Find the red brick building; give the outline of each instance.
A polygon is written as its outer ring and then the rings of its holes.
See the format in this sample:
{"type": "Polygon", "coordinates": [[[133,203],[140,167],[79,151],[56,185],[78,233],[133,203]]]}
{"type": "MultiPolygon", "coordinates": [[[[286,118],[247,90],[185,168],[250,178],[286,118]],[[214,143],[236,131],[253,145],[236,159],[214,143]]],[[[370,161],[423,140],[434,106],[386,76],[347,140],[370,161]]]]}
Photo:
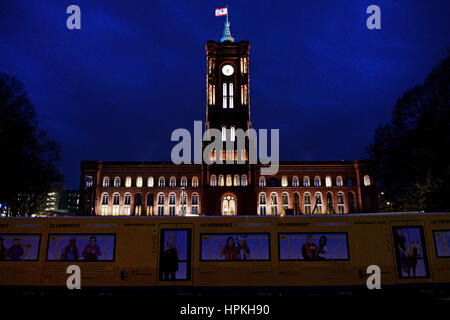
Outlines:
{"type": "Polygon", "coordinates": [[[271,176],[261,176],[260,171],[262,165],[248,163],[249,143],[247,139],[243,148],[233,139],[236,129],[251,130],[250,111],[249,55],[250,46],[248,41],[233,42],[227,22],[222,42],[208,41],[206,45],[207,60],[206,117],[205,129],[217,129],[221,131],[223,145],[232,140],[233,150],[211,152],[211,159],[233,160],[234,164],[186,164],[176,165],[171,162],[117,162],[85,161],[81,162],[81,215],[183,215],[188,214],[223,215],[340,214],[375,211],[377,203],[377,195],[370,162],[364,161],[294,162],[280,162],[278,173],[271,176]],[[242,155],[245,163],[237,164],[237,155],[242,155]]]}

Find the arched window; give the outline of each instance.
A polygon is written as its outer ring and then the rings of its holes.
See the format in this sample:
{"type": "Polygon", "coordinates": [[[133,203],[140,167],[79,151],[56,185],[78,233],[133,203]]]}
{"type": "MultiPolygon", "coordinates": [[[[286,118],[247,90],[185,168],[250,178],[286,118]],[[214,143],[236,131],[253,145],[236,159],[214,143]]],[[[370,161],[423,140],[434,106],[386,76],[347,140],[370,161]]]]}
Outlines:
{"type": "Polygon", "coordinates": [[[289,203],[289,196],[287,192],[283,192],[285,193],[282,193],[282,215],[285,215],[286,213],[286,209],[288,209],[289,203]]]}
{"type": "Polygon", "coordinates": [[[305,193],[304,196],[304,214],[309,215],[311,214],[311,197],[310,193],[305,193]]]}
{"type": "Polygon", "coordinates": [[[121,180],[120,177],[116,177],[114,181],[114,187],[118,188],[118,186],[119,188],[121,184],[121,180]]]}
{"type": "Polygon", "coordinates": [[[140,175],[138,178],[137,176],[136,183],[136,187],[142,187],[143,185],[143,179],[140,175]]]}
{"type": "Polygon", "coordinates": [[[171,177],[170,180],[170,187],[176,187],[176,179],[175,177],[171,177]]]}
{"type": "Polygon", "coordinates": [[[170,193],[169,196],[169,215],[171,216],[175,216],[176,207],[176,197],[175,193],[170,193]]]}
{"type": "Polygon", "coordinates": [[[322,194],[318,192],[315,195],[315,206],[313,212],[313,213],[322,214],[322,194]]]}
{"type": "Polygon", "coordinates": [[[147,210],[147,216],[149,216],[153,215],[154,198],[152,193],[149,193],[147,196],[146,202],[147,210]]]}
{"type": "Polygon", "coordinates": [[[326,201],[327,209],[326,213],[329,214],[334,214],[333,201],[333,197],[330,191],[326,195],[326,201]]]}
{"type": "Polygon", "coordinates": [[[164,177],[160,177],[158,182],[158,186],[161,187],[165,187],[165,179],[164,177]]]}
{"type": "Polygon", "coordinates": [[[265,185],[265,178],[264,177],[260,177],[259,182],[259,186],[261,187],[265,187],[266,183],[265,185]]]}
{"type": "Polygon", "coordinates": [[[303,186],[305,187],[309,187],[310,183],[309,177],[307,176],[306,175],[303,179],[303,186]]]}
{"type": "Polygon", "coordinates": [[[210,178],[210,186],[216,186],[217,184],[216,175],[211,175],[210,178]]]}
{"type": "Polygon", "coordinates": [[[143,203],[142,195],[139,193],[138,192],[135,196],[134,205],[134,215],[137,216],[141,216],[142,214],[142,201],[143,203]]]}
{"type": "Polygon", "coordinates": [[[348,198],[349,212],[352,213],[356,212],[356,207],[355,196],[353,192],[349,192],[348,194],[348,198]]]}
{"type": "Polygon", "coordinates": [[[232,179],[231,175],[226,175],[226,186],[232,186],[232,179]]]}
{"type": "Polygon", "coordinates": [[[182,197],[180,197],[180,216],[182,216],[186,215],[187,211],[187,192],[182,192],[182,197]]]}
{"type": "Polygon", "coordinates": [[[296,176],[295,175],[292,179],[292,186],[294,187],[298,187],[298,177],[296,176]]]}
{"type": "Polygon", "coordinates": [[[277,207],[278,206],[277,195],[276,193],[272,193],[271,196],[271,214],[273,215],[277,215],[278,212],[277,207]]]}
{"type": "Polygon", "coordinates": [[[182,177],[181,182],[181,186],[183,187],[187,187],[187,178],[186,177],[182,177]]]}
{"type": "Polygon", "coordinates": [[[105,192],[102,196],[101,213],[101,215],[108,215],[109,211],[108,209],[109,205],[109,195],[106,193],[105,192]]]}
{"type": "Polygon", "coordinates": [[[234,175],[234,182],[233,180],[234,186],[239,186],[240,184],[240,179],[239,175],[234,175]]]}
{"type": "Polygon", "coordinates": [[[92,187],[93,183],[93,178],[90,176],[85,176],[85,183],[86,187],[92,187]]]}
{"type": "Polygon", "coordinates": [[[343,214],[345,209],[344,202],[344,194],[341,192],[340,191],[337,195],[338,211],[339,214],[343,214]]]}
{"type": "Polygon", "coordinates": [[[131,177],[126,177],[125,183],[125,187],[129,188],[130,186],[131,188],[132,182],[132,181],[131,177]]]}
{"type": "Polygon", "coordinates": [[[109,177],[104,177],[103,182],[103,187],[109,187],[110,182],[109,177]]]}
{"type": "Polygon", "coordinates": [[[233,195],[228,194],[224,196],[222,202],[222,215],[236,215],[236,200],[233,195]]]}
{"type": "Polygon", "coordinates": [[[241,185],[243,186],[247,186],[247,177],[245,174],[241,176],[241,185]]]}
{"type": "Polygon", "coordinates": [[[365,186],[369,186],[371,185],[371,181],[369,175],[365,175],[364,178],[364,184],[365,186]]]}
{"type": "Polygon", "coordinates": [[[124,210],[123,214],[126,215],[130,215],[131,196],[131,194],[130,193],[126,193],[124,197],[124,210]]]}
{"type": "Polygon", "coordinates": [[[165,197],[163,193],[159,193],[158,195],[157,210],[158,216],[163,216],[164,214],[164,207],[165,197]]]}
{"type": "Polygon", "coordinates": [[[288,180],[286,176],[283,176],[281,181],[282,187],[287,187],[288,185],[288,180]]]}
{"type": "Polygon", "coordinates": [[[336,186],[341,187],[342,187],[343,183],[342,181],[342,177],[341,176],[337,176],[336,179],[336,186]]]}
{"type": "Polygon", "coordinates": [[[326,187],[331,187],[332,185],[332,181],[330,176],[327,176],[325,179],[326,187]]]}
{"type": "Polygon", "coordinates": [[[198,187],[198,179],[197,177],[193,177],[192,180],[192,187],[194,187],[194,188],[198,187]]]}
{"type": "Polygon", "coordinates": [[[147,187],[153,187],[154,185],[154,181],[153,177],[148,177],[147,182],[147,187]]]}
{"type": "Polygon", "coordinates": [[[353,177],[348,177],[347,185],[351,187],[352,185],[353,187],[353,177]]]}
{"type": "Polygon", "coordinates": [[[294,203],[294,215],[299,215],[300,213],[300,202],[298,193],[294,193],[293,195],[294,203]]]}
{"type": "Polygon", "coordinates": [[[199,213],[199,208],[198,210],[199,202],[199,197],[197,193],[193,193],[192,195],[191,202],[191,206],[192,214],[194,214],[198,215],[199,213]]]}
{"type": "Polygon", "coordinates": [[[218,185],[220,186],[224,186],[224,177],[223,175],[219,175],[218,178],[218,185]]]}
{"type": "Polygon", "coordinates": [[[316,187],[320,187],[321,185],[321,180],[319,176],[316,176],[314,179],[314,186],[316,187]]]}
{"type": "Polygon", "coordinates": [[[263,216],[267,215],[266,214],[266,194],[264,193],[260,193],[259,198],[259,214],[263,216]]]}
{"type": "Polygon", "coordinates": [[[117,193],[116,192],[113,196],[113,213],[112,211],[113,216],[115,216],[119,215],[120,203],[120,195],[117,193]]]}

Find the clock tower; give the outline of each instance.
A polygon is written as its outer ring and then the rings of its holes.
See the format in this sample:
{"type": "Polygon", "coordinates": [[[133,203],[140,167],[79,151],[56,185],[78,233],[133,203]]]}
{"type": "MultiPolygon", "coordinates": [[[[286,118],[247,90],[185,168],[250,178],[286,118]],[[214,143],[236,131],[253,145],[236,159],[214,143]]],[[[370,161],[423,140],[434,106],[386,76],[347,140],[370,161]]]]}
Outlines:
{"type": "Polygon", "coordinates": [[[203,164],[203,176],[204,196],[203,211],[210,215],[247,215],[256,213],[256,200],[254,194],[254,169],[248,160],[249,140],[245,139],[245,146],[238,145],[238,140],[235,135],[236,130],[240,129],[245,132],[251,128],[250,115],[249,70],[249,41],[234,42],[230,32],[230,25],[228,20],[225,24],[224,34],[220,42],[212,41],[207,41],[206,48],[207,60],[206,80],[206,117],[205,130],[216,129],[222,133],[223,150],[211,151],[211,159],[220,160],[224,163],[203,164]]]}

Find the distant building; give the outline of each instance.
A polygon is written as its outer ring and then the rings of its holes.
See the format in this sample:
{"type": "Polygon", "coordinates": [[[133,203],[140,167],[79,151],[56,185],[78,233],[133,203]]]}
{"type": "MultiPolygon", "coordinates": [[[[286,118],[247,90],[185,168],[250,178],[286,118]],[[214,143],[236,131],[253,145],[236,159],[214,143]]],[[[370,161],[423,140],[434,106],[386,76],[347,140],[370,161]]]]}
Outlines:
{"type": "Polygon", "coordinates": [[[47,196],[44,210],[44,214],[46,214],[50,212],[52,212],[58,209],[59,196],[60,196],[59,192],[51,192],[47,194],[47,196]]]}
{"type": "Polygon", "coordinates": [[[77,215],[79,214],[79,210],[80,194],[78,190],[67,190],[60,192],[60,196],[58,204],[58,211],[62,213],[64,213],[68,215],[77,215]]]}

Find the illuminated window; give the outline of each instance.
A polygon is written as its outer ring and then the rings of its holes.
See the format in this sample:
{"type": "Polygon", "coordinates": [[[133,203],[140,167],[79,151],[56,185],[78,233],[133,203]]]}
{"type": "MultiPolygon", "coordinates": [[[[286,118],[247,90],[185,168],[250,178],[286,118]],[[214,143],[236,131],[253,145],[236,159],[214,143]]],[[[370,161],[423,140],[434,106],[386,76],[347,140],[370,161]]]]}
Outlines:
{"type": "Polygon", "coordinates": [[[171,177],[170,180],[170,187],[176,187],[176,178],[175,177],[171,177]]]}
{"type": "Polygon", "coordinates": [[[159,179],[158,186],[161,187],[165,187],[165,179],[164,177],[160,177],[159,179]]]}
{"type": "Polygon", "coordinates": [[[333,202],[333,197],[331,193],[329,191],[326,195],[326,203],[327,207],[326,212],[328,214],[332,214],[334,213],[333,202]]]}
{"type": "Polygon", "coordinates": [[[234,175],[234,186],[239,186],[240,182],[240,178],[239,175],[234,175]]]}
{"type": "Polygon", "coordinates": [[[264,193],[260,193],[259,198],[259,214],[265,216],[266,214],[266,194],[264,193]]]}
{"type": "Polygon", "coordinates": [[[343,177],[339,176],[337,177],[336,178],[336,186],[341,187],[343,185],[342,178],[343,177]]]}
{"type": "Polygon", "coordinates": [[[93,183],[93,178],[90,176],[85,176],[85,179],[86,187],[92,187],[93,183]]]}
{"type": "Polygon", "coordinates": [[[307,176],[306,175],[303,179],[303,186],[305,187],[309,187],[310,183],[309,177],[307,176]]]}
{"type": "Polygon", "coordinates": [[[130,186],[131,188],[132,181],[131,177],[126,177],[125,183],[125,187],[129,188],[130,186]]]}
{"type": "Polygon", "coordinates": [[[225,83],[223,83],[223,108],[227,108],[227,84],[225,83]]]}
{"type": "Polygon", "coordinates": [[[284,216],[287,208],[288,210],[289,202],[289,197],[288,193],[284,192],[282,195],[282,213],[284,216]]]}
{"type": "Polygon", "coordinates": [[[224,83],[223,84],[223,108],[233,108],[234,106],[233,98],[234,96],[233,83],[228,83],[230,84],[224,83]]]}
{"type": "Polygon", "coordinates": [[[311,214],[311,197],[310,193],[305,193],[304,196],[304,213],[307,215],[311,214]]]}
{"type": "Polygon", "coordinates": [[[219,175],[218,180],[218,185],[220,186],[224,186],[224,177],[223,175],[219,175]]]}
{"type": "Polygon", "coordinates": [[[370,186],[371,184],[370,177],[367,175],[365,175],[364,178],[364,185],[366,186],[370,186]]]}
{"type": "Polygon", "coordinates": [[[142,187],[143,185],[143,181],[142,177],[137,177],[136,184],[137,187],[142,187]]]}
{"type": "Polygon", "coordinates": [[[260,177],[259,182],[259,186],[261,187],[265,187],[265,178],[264,177],[260,177]]]}
{"type": "Polygon", "coordinates": [[[222,215],[236,215],[236,201],[234,197],[234,196],[227,194],[229,195],[224,196],[222,202],[222,215]]]}
{"type": "Polygon", "coordinates": [[[193,177],[192,180],[192,187],[198,187],[198,178],[197,177],[193,177]]]}
{"type": "Polygon", "coordinates": [[[344,202],[344,194],[340,192],[340,194],[339,192],[337,196],[338,204],[338,212],[339,214],[343,214],[345,209],[344,202]]]}
{"type": "Polygon", "coordinates": [[[226,178],[226,186],[232,186],[232,177],[231,175],[227,175],[226,178]]]}
{"type": "Polygon", "coordinates": [[[101,215],[108,215],[109,196],[107,193],[106,193],[102,195],[101,215]]]}
{"type": "Polygon", "coordinates": [[[119,215],[120,203],[120,195],[117,193],[113,195],[113,210],[112,214],[115,216],[119,215]]]}
{"type": "Polygon", "coordinates": [[[147,196],[146,202],[147,210],[147,216],[149,216],[153,215],[153,211],[154,201],[153,194],[151,193],[150,192],[147,196]]]}
{"type": "Polygon", "coordinates": [[[294,201],[294,215],[299,215],[300,213],[300,202],[298,193],[294,193],[293,197],[294,201]]]}
{"type": "Polygon", "coordinates": [[[229,83],[229,108],[234,108],[234,96],[233,83],[229,83]]]}
{"type": "Polygon", "coordinates": [[[176,201],[176,197],[175,193],[170,193],[169,196],[169,214],[170,216],[174,216],[175,215],[176,207],[175,209],[176,201]]]}
{"type": "Polygon", "coordinates": [[[124,198],[124,210],[123,214],[126,215],[130,215],[131,196],[131,194],[127,193],[124,198]]]}
{"type": "Polygon", "coordinates": [[[222,126],[222,141],[226,141],[226,127],[224,126],[222,126]]]}
{"type": "Polygon", "coordinates": [[[248,103],[248,86],[246,85],[241,85],[241,104],[243,105],[247,105],[248,103]]]}
{"type": "Polygon", "coordinates": [[[199,202],[199,197],[197,193],[193,193],[192,196],[191,202],[191,206],[192,214],[198,214],[199,212],[198,208],[199,202]]]}
{"type": "Polygon", "coordinates": [[[319,187],[321,186],[321,181],[320,177],[316,176],[314,180],[314,186],[319,187]]]}
{"type": "Polygon", "coordinates": [[[210,185],[212,186],[216,186],[217,184],[216,175],[211,175],[210,180],[210,185]]]}
{"type": "Polygon", "coordinates": [[[277,208],[278,204],[277,199],[277,195],[276,193],[272,193],[271,196],[271,214],[273,215],[277,215],[277,208]]]}
{"type": "Polygon", "coordinates": [[[286,176],[283,176],[282,179],[282,187],[287,187],[288,185],[288,180],[286,176]]]}
{"type": "Polygon", "coordinates": [[[183,187],[187,187],[187,178],[186,177],[182,177],[181,182],[181,186],[183,187]]]}
{"type": "Polygon", "coordinates": [[[209,84],[208,89],[208,103],[211,105],[215,105],[215,85],[209,84]]]}
{"type": "Polygon", "coordinates": [[[154,181],[153,177],[148,177],[147,182],[147,187],[153,187],[154,185],[154,181]]]}
{"type": "Polygon", "coordinates": [[[231,135],[230,137],[231,141],[235,141],[235,127],[233,126],[231,126],[231,130],[230,135],[231,135]]]}
{"type": "Polygon", "coordinates": [[[294,187],[298,187],[298,177],[296,176],[295,175],[292,179],[292,186],[294,187]]]}
{"type": "Polygon", "coordinates": [[[329,176],[328,175],[325,179],[325,181],[326,187],[330,187],[332,186],[331,177],[329,176]]]}
{"type": "Polygon", "coordinates": [[[159,193],[158,195],[158,199],[157,208],[158,216],[163,216],[164,214],[164,207],[165,197],[163,193],[159,193]]]}
{"type": "Polygon", "coordinates": [[[247,177],[245,174],[241,176],[241,185],[243,186],[247,186],[247,177]]]}
{"type": "Polygon", "coordinates": [[[180,204],[180,216],[184,216],[187,212],[187,193],[183,191],[182,196],[180,199],[181,203],[180,204]]]}
{"type": "Polygon", "coordinates": [[[138,192],[135,196],[134,203],[134,215],[137,216],[141,216],[142,214],[142,204],[143,206],[142,195],[139,193],[138,192]]]}
{"type": "Polygon", "coordinates": [[[116,177],[114,181],[114,187],[120,187],[121,181],[120,177],[116,177]]]}
{"type": "Polygon", "coordinates": [[[315,207],[313,211],[313,213],[316,213],[321,214],[322,212],[322,197],[321,193],[316,193],[315,196],[315,207]]]}
{"type": "Polygon", "coordinates": [[[104,177],[103,182],[103,187],[109,187],[109,183],[110,183],[109,177],[104,177]]]}

